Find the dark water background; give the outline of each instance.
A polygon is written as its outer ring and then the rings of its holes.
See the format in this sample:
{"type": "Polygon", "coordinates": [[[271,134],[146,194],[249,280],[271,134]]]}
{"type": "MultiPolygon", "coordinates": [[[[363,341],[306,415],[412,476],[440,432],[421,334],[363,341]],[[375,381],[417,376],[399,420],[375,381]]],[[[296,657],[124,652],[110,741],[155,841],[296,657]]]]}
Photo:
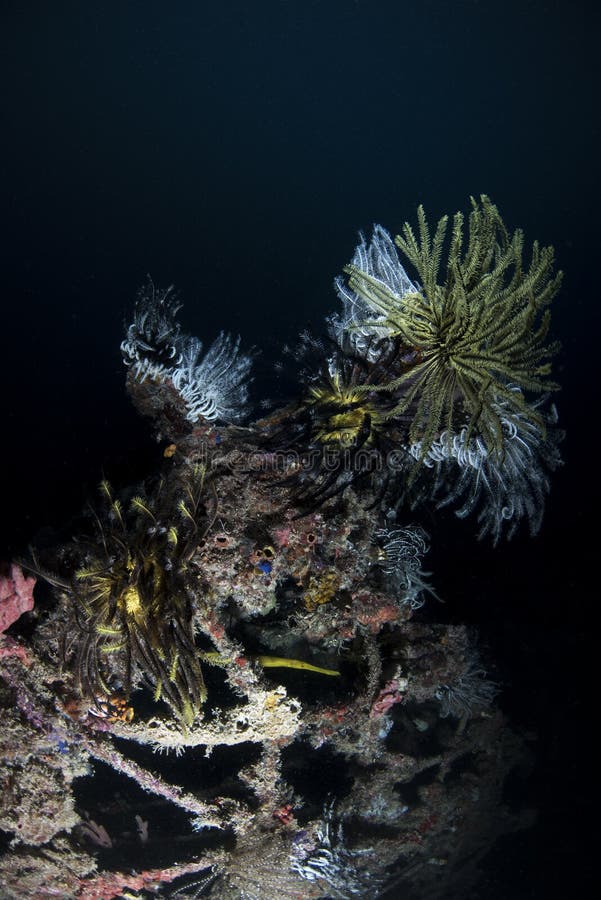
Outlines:
{"type": "Polygon", "coordinates": [[[517,723],[539,731],[536,772],[509,800],[540,808],[536,829],[509,839],[488,860],[488,898],[584,897],[591,885],[598,792],[591,727],[598,722],[598,617],[599,493],[597,476],[599,327],[599,6],[592,3],[545,0],[303,0],[195,2],[32,2],[4,0],[0,6],[0,274],[0,453],[0,559],[20,552],[42,529],[66,522],[94,492],[103,471],[118,484],[140,477],[156,463],[160,453],[125,396],[119,345],[135,293],[148,271],[160,286],[175,282],[182,292],[184,328],[209,342],[222,327],[263,348],[259,387],[267,382],[270,359],[309,322],[316,328],[337,303],[331,281],[353,254],[357,230],[378,221],[394,233],[422,202],[431,218],[468,207],[469,194],[489,193],[509,225],[554,246],[567,278],[555,306],[553,332],[564,344],[557,368],[564,388],[559,400],[566,465],[556,476],[542,532],[534,541],[523,535],[496,550],[472,540],[472,528],[443,515],[433,533],[432,566],[447,620],[477,623],[506,687],[503,702],[517,723]]]}

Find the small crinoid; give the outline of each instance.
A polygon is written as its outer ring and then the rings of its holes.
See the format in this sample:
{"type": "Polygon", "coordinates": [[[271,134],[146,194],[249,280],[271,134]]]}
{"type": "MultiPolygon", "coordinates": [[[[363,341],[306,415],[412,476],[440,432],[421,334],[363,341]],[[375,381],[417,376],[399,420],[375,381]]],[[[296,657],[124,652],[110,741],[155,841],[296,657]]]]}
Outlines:
{"type": "Polygon", "coordinates": [[[101,485],[105,506],[94,514],[97,532],[91,541],[75,545],[69,554],[79,561],[72,581],[65,592],[71,613],[64,634],[64,649],[67,666],[73,670],[80,693],[102,712],[104,699],[122,691],[127,699],[138,681],[152,688],[155,702],[163,699],[184,728],[190,725],[205,699],[206,691],[195,645],[190,602],[185,584],[185,569],[195,546],[204,513],[202,470],[191,466],[182,479],[172,477],[172,483],[161,482],[152,496],[134,496],[126,512],[106,481],[101,485]]]}
{"type": "Polygon", "coordinates": [[[498,684],[490,679],[486,670],[480,662],[476,653],[472,652],[466,660],[464,671],[460,673],[451,681],[439,685],[435,692],[436,699],[440,702],[442,719],[451,716],[459,718],[474,716],[475,711],[485,709],[491,705],[500,688],[498,684]]]}
{"type": "Polygon", "coordinates": [[[324,379],[313,385],[304,401],[305,406],[312,423],[311,436],[313,441],[325,447],[342,449],[353,447],[357,448],[373,444],[379,427],[384,422],[384,416],[378,408],[381,404],[371,402],[368,394],[357,389],[358,385],[352,377],[346,379],[341,371],[333,368],[324,379]]]}
{"type": "Polygon", "coordinates": [[[387,580],[399,598],[400,602],[415,611],[424,605],[426,593],[438,599],[436,593],[428,582],[429,573],[422,569],[422,560],[428,549],[428,537],[423,529],[418,526],[410,525],[402,528],[380,528],[375,533],[375,537],[381,548],[380,566],[387,580]]]}
{"type": "Polygon", "coordinates": [[[160,428],[165,434],[186,433],[190,426],[202,421],[239,422],[246,414],[253,352],[246,354],[240,351],[240,339],[221,332],[205,353],[200,340],[181,331],[177,316],[181,304],[173,287],[162,289],[156,288],[150,277],[138,293],[132,322],[121,345],[123,360],[128,369],[128,391],[142,413],[156,419],[163,413],[167,417],[160,428]]]}
{"type": "Polygon", "coordinates": [[[320,896],[343,899],[355,896],[360,897],[372,896],[377,897],[382,886],[382,877],[370,869],[370,862],[373,857],[373,847],[350,847],[345,831],[343,818],[337,815],[335,801],[329,799],[324,806],[323,816],[315,831],[315,842],[311,849],[304,847],[302,841],[293,847],[290,857],[292,871],[306,881],[319,886],[323,892],[320,896]]]}
{"type": "Polygon", "coordinates": [[[229,423],[239,422],[247,412],[249,375],[252,363],[252,355],[240,353],[240,339],[221,332],[203,356],[203,343],[195,337],[187,337],[181,342],[182,353],[181,362],[170,374],[171,383],[185,405],[186,419],[193,424],[200,420],[212,421],[217,420],[229,423]]]}
{"type": "MultiPolygon", "coordinates": [[[[394,402],[389,395],[375,389],[391,377],[391,371],[397,373],[402,365],[398,357],[396,344],[392,342],[374,361],[337,350],[328,358],[323,359],[319,375],[305,376],[310,382],[301,402],[276,414],[273,418],[276,427],[268,433],[267,442],[270,449],[283,452],[295,461],[291,480],[296,501],[312,507],[338,494],[361,477],[376,473],[384,473],[384,455],[399,437],[389,416],[394,402]]],[[[271,422],[268,418],[261,423],[269,428],[271,422]]]]}
{"type": "Polygon", "coordinates": [[[453,218],[445,275],[439,277],[449,217],[442,217],[432,237],[423,208],[418,209],[419,240],[407,222],[395,242],[416,271],[422,285],[401,292],[380,273],[378,277],[353,265],[346,267],[350,294],[361,299],[355,310],[370,309],[374,319],[346,323],[345,328],[365,334],[376,328],[379,337],[385,332],[414,356],[414,364],[375,390],[386,391],[394,398],[390,417],[407,416],[410,420],[408,443],[421,443],[422,460],[442,433],[452,434],[466,425],[468,436],[480,435],[489,451],[503,455],[505,439],[499,408],[540,425],[544,424],[526,394],[553,390],[558,386],[549,380],[550,360],[558,345],[545,343],[549,325],[548,305],[559,289],[562,273],[553,275],[554,249],[533,244],[530,265],[526,268],[522,260],[524,237],[519,229],[510,236],[495,205],[483,194],[479,202],[473,199],[465,246],[463,213],[457,212],[453,218]]]}
{"type": "Polygon", "coordinates": [[[180,346],[180,326],[176,318],[181,305],[173,285],[165,289],[157,288],[149,274],[146,283],[138,290],[132,323],[128,326],[126,336],[121,345],[122,354],[125,365],[131,369],[134,378],[143,383],[147,378],[163,380],[169,368],[178,364],[181,358],[180,346]]]}

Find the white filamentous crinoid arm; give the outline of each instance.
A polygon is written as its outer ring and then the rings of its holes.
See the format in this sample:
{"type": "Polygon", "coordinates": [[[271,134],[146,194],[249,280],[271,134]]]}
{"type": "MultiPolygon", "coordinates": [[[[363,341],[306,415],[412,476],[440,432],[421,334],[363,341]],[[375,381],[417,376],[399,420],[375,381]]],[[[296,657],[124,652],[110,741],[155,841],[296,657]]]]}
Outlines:
{"type": "Polygon", "coordinates": [[[124,362],[137,382],[141,384],[148,380],[171,384],[186,406],[186,418],[193,423],[201,419],[210,421],[237,422],[245,415],[248,398],[248,375],[252,362],[251,356],[240,353],[240,339],[221,333],[202,357],[203,344],[199,339],[181,333],[176,317],[181,306],[172,285],[166,289],[157,289],[149,276],[146,283],[138,293],[133,318],[121,347],[124,362]]]}
{"type": "Polygon", "coordinates": [[[211,421],[218,419],[225,422],[237,422],[243,417],[248,398],[248,375],[252,362],[251,357],[240,353],[240,339],[221,332],[202,358],[202,342],[196,338],[188,338],[183,345],[180,364],[169,374],[174,387],[186,404],[188,420],[193,423],[202,418],[211,421]]]}
{"type": "Polygon", "coordinates": [[[364,897],[368,895],[367,887],[377,895],[381,880],[366,866],[361,864],[361,860],[374,852],[372,847],[351,847],[347,841],[342,820],[336,820],[334,801],[328,801],[324,807],[323,818],[316,830],[316,843],[307,853],[302,843],[291,844],[290,861],[290,869],[308,882],[325,882],[330,888],[326,895],[336,898],[364,897]]]}
{"type": "MultiPolygon", "coordinates": [[[[504,408],[498,407],[503,429],[503,453],[488,450],[479,436],[468,437],[467,425],[456,433],[443,432],[432,444],[422,461],[424,466],[434,471],[434,480],[430,495],[437,498],[439,507],[456,506],[455,513],[460,518],[465,518],[476,510],[479,527],[478,538],[490,535],[496,545],[506,527],[508,539],[513,536],[521,519],[527,519],[531,535],[535,535],[541,526],[549,483],[548,474],[562,464],[559,446],[564,434],[557,426],[557,412],[554,404],[545,409],[545,397],[534,406],[545,424],[534,424],[519,413],[509,413],[504,408]]],[[[408,446],[409,453],[417,460],[421,460],[422,448],[420,441],[408,446]]]]}
{"type": "MultiPolygon", "coordinates": [[[[356,353],[369,359],[380,354],[373,345],[388,338],[390,333],[383,315],[376,315],[366,302],[346,284],[342,275],[335,278],[335,287],[342,304],[342,311],[328,318],[329,332],[343,350],[349,344],[356,353]]],[[[381,225],[375,224],[369,245],[362,233],[351,262],[354,267],[382,283],[388,292],[393,293],[400,303],[405,295],[419,292],[419,287],[411,281],[400,261],[399,253],[390,234],[381,225]]]]}
{"type": "Polygon", "coordinates": [[[138,292],[132,322],[128,327],[125,340],[121,344],[121,351],[125,365],[130,367],[136,380],[143,382],[148,378],[162,381],[168,377],[169,369],[180,362],[180,326],[175,317],[181,306],[173,285],[165,289],[157,288],[149,275],[145,284],[138,292]]]}

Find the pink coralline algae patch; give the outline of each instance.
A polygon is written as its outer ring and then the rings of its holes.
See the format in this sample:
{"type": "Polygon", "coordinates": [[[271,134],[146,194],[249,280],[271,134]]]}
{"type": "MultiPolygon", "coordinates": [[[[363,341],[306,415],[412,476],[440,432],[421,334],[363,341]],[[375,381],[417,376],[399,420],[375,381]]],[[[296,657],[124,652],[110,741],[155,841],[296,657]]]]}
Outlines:
{"type": "Polygon", "coordinates": [[[288,803],[273,811],[273,818],[285,825],[289,825],[295,822],[292,804],[288,803]]]}
{"type": "Polygon", "coordinates": [[[384,624],[394,623],[399,620],[399,609],[397,605],[392,603],[384,603],[380,605],[371,601],[370,595],[366,595],[360,599],[364,602],[355,605],[354,609],[356,621],[368,629],[371,634],[378,634],[384,624]]]}
{"type": "Polygon", "coordinates": [[[282,527],[274,530],[273,534],[276,545],[281,548],[287,547],[290,541],[291,533],[291,527],[282,527]]]}
{"type": "Polygon", "coordinates": [[[0,643],[0,660],[12,657],[16,657],[25,665],[31,665],[31,658],[24,646],[6,635],[0,643]]]}
{"type": "Polygon", "coordinates": [[[32,610],[34,606],[33,589],[36,582],[36,578],[25,576],[19,566],[13,563],[10,568],[9,576],[0,575],[0,633],[2,633],[20,617],[22,613],[32,610]]]}
{"type": "Polygon", "coordinates": [[[370,717],[373,718],[381,716],[387,713],[390,708],[403,700],[403,694],[400,689],[400,685],[395,678],[387,683],[378,695],[371,708],[370,717]]]}

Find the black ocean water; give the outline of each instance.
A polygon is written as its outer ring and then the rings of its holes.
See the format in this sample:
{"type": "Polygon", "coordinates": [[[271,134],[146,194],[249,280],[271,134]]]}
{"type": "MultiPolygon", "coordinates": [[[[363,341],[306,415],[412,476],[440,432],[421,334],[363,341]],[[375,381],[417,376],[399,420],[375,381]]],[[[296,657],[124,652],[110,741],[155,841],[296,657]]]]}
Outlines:
{"type": "Polygon", "coordinates": [[[122,485],[151,471],[161,453],[126,397],[119,346],[137,289],[149,272],[158,285],[176,284],[182,294],[184,328],[210,342],[222,328],[242,335],[244,343],[261,348],[254,388],[257,400],[280,391],[271,364],[307,324],[317,331],[337,303],[331,282],[352,256],[358,233],[378,221],[394,233],[422,202],[432,219],[468,207],[470,195],[490,194],[509,226],[554,247],[566,280],[554,306],[553,335],[563,342],[556,373],[563,387],[557,401],[567,435],[541,532],[534,540],[524,533],[496,549],[473,540],[473,529],[448,514],[437,514],[429,563],[445,605],[438,618],[475,624],[505,688],[501,702],[517,725],[537,733],[535,769],[527,781],[516,781],[509,802],[539,808],[537,826],[505,840],[486,859],[486,896],[494,900],[586,896],[591,887],[598,790],[592,732],[598,709],[599,404],[596,374],[599,361],[599,9],[593,3],[552,0],[395,0],[261,0],[257,2],[20,2],[5,0],[0,7],[1,369],[0,559],[18,556],[31,541],[53,542],[94,492],[102,475],[122,485]]]}

